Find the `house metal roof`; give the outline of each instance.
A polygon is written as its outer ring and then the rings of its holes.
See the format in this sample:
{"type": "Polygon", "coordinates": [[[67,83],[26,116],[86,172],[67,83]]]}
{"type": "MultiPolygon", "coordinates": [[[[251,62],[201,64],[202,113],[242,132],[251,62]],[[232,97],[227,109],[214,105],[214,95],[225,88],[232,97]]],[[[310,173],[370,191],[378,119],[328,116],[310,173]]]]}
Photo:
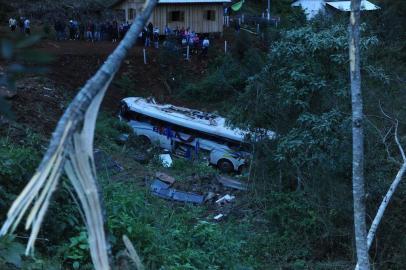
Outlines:
{"type": "MultiPolygon", "coordinates": [[[[338,10],[342,11],[347,12],[351,11],[351,1],[339,1],[335,2],[326,2],[326,4],[338,10]]],[[[361,3],[361,10],[375,10],[380,9],[380,7],[366,0],[362,0],[361,3]]]]}

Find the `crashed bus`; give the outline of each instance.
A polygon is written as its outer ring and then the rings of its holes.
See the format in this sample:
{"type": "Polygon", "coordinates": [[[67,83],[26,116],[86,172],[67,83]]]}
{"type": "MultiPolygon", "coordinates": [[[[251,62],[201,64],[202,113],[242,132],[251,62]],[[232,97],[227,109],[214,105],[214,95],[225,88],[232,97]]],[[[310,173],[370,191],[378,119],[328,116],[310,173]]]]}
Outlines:
{"type": "Polygon", "coordinates": [[[250,158],[249,145],[245,141],[246,136],[249,135],[246,131],[231,128],[226,126],[226,120],[217,115],[167,104],[157,104],[153,98],[146,99],[138,97],[130,97],[122,100],[120,111],[120,118],[126,121],[133,130],[136,136],[145,143],[152,143],[170,151],[176,155],[192,159],[197,157],[201,153],[206,154],[208,158],[209,163],[217,167],[223,172],[229,173],[234,171],[241,172],[248,163],[250,158]]]}

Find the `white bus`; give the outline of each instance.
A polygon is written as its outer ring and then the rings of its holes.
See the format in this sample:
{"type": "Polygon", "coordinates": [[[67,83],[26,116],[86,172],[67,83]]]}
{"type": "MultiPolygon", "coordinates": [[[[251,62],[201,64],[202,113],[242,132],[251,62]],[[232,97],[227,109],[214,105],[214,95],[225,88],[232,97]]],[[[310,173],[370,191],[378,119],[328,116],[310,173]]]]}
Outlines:
{"type": "Polygon", "coordinates": [[[147,99],[136,97],[130,97],[122,100],[120,111],[120,118],[128,122],[135,134],[146,143],[152,143],[170,151],[174,154],[190,158],[194,158],[203,152],[207,154],[209,163],[217,167],[223,172],[229,173],[234,171],[241,172],[244,167],[248,164],[250,157],[249,150],[249,144],[245,143],[244,140],[248,133],[239,129],[233,129],[226,126],[225,119],[216,115],[171,105],[164,105],[158,104],[152,99],[147,99]]]}

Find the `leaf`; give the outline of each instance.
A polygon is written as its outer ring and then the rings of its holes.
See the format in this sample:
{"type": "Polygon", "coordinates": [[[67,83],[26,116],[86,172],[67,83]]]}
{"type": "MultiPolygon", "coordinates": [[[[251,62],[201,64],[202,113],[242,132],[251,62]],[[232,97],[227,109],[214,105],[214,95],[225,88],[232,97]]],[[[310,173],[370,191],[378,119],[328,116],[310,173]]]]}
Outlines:
{"type": "Polygon", "coordinates": [[[22,264],[22,254],[24,254],[24,246],[20,244],[15,242],[12,242],[7,245],[7,248],[0,253],[2,258],[4,258],[6,262],[12,264],[18,268],[21,268],[22,264]]]}
{"type": "Polygon", "coordinates": [[[22,264],[22,258],[20,254],[16,252],[10,251],[8,252],[4,252],[4,255],[3,255],[8,263],[12,264],[18,268],[21,268],[22,264]]]}
{"type": "Polygon", "coordinates": [[[80,244],[79,247],[81,249],[87,250],[89,247],[89,245],[87,244],[80,244]]]}
{"type": "Polygon", "coordinates": [[[75,261],[72,266],[73,266],[74,269],[79,269],[80,265],[81,264],[77,261],[75,261]]]}

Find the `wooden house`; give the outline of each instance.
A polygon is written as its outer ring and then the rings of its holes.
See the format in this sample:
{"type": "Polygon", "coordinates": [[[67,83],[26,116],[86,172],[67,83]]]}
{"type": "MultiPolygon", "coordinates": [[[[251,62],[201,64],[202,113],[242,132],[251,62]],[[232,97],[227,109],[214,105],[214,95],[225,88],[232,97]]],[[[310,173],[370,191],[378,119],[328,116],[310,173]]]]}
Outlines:
{"type": "MultiPolygon", "coordinates": [[[[160,29],[162,33],[167,24],[171,29],[180,28],[190,28],[190,30],[199,33],[223,33],[224,15],[224,4],[232,1],[230,0],[159,0],[159,1],[152,14],[149,21],[156,27],[160,29]]],[[[115,3],[112,7],[113,9],[121,11],[122,21],[133,22],[137,15],[141,13],[144,2],[144,0],[122,0],[115,3]]]]}

